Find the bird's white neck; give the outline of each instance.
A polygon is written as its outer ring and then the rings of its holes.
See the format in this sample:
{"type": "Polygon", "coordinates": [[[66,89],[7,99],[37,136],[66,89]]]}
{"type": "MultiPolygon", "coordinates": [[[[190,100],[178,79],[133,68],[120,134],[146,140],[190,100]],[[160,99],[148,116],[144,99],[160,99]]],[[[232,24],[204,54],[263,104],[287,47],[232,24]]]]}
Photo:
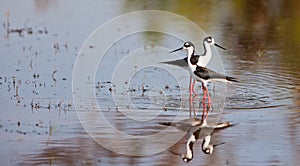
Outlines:
{"type": "Polygon", "coordinates": [[[202,148],[204,149],[208,147],[210,143],[211,136],[209,135],[204,138],[204,142],[202,148]]]}
{"type": "Polygon", "coordinates": [[[204,42],[203,46],[204,44],[204,52],[203,56],[211,56],[212,54],[212,50],[210,44],[206,42],[204,42]]]}
{"type": "Polygon", "coordinates": [[[191,47],[187,49],[188,55],[188,59],[189,59],[193,56],[194,52],[194,48],[191,47]]]}
{"type": "Polygon", "coordinates": [[[190,73],[193,77],[193,74],[192,74],[196,69],[196,65],[192,65],[190,60],[191,58],[194,54],[194,48],[189,48],[188,50],[187,48],[188,56],[188,64],[190,73]]]}
{"type": "Polygon", "coordinates": [[[192,134],[189,138],[186,144],[187,151],[186,152],[185,157],[189,158],[190,160],[193,156],[193,152],[190,146],[190,144],[195,142],[196,140],[194,135],[192,134]]]}

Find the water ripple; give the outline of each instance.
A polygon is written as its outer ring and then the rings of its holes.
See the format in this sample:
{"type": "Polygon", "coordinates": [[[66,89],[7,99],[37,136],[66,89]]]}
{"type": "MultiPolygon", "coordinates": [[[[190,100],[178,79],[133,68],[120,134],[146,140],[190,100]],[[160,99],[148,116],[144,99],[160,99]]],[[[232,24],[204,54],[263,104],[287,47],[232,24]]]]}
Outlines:
{"type": "Polygon", "coordinates": [[[271,64],[266,63],[266,67],[265,65],[264,68],[256,68],[248,70],[244,70],[241,78],[241,83],[235,86],[232,91],[227,98],[227,108],[232,109],[262,109],[284,107],[291,106],[289,105],[293,104],[291,99],[295,98],[295,90],[299,86],[300,78],[300,74],[296,70],[292,70],[288,67],[283,65],[275,66],[271,64]]]}

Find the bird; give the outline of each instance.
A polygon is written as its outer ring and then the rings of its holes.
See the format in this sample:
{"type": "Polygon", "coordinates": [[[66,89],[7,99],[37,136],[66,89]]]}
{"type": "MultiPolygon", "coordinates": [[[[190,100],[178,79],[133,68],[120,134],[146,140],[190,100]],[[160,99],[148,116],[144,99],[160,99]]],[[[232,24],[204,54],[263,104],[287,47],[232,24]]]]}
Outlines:
{"type": "MultiPolygon", "coordinates": [[[[178,153],[170,149],[169,150],[171,153],[181,157],[181,158],[184,162],[188,162],[192,160],[194,156],[193,147],[197,140],[201,140],[202,138],[202,151],[206,154],[212,154],[215,147],[223,144],[226,142],[222,142],[217,144],[210,144],[211,136],[212,138],[213,133],[217,132],[228,127],[231,127],[235,125],[229,122],[221,122],[214,125],[208,124],[207,122],[208,116],[206,109],[206,107],[203,107],[201,119],[199,119],[196,117],[190,117],[189,119],[185,119],[178,122],[159,122],[160,125],[169,126],[171,126],[179,130],[187,133],[187,139],[185,145],[186,152],[183,154],[178,153]]],[[[190,112],[194,108],[193,103],[190,103],[190,112]]]]}
{"type": "Polygon", "coordinates": [[[207,86],[209,82],[216,82],[214,81],[223,82],[229,82],[227,83],[235,82],[239,82],[237,78],[232,77],[221,74],[214,71],[205,67],[200,66],[196,66],[196,68],[193,73],[197,81],[202,82],[203,94],[204,92],[203,103],[206,99],[206,95],[208,98],[208,103],[210,108],[211,106],[211,102],[210,97],[207,86]]]}
{"type": "Polygon", "coordinates": [[[191,96],[191,92],[195,93],[194,88],[195,81],[198,81],[202,83],[203,95],[203,102],[207,101],[206,100],[206,95],[208,98],[209,108],[211,104],[209,93],[207,89],[207,86],[208,82],[216,81],[227,82],[239,82],[236,78],[223,75],[216,72],[210,69],[206,68],[200,58],[202,56],[210,55],[212,54],[211,45],[214,45],[223,49],[226,50],[225,48],[217,44],[214,39],[210,36],[205,38],[204,37],[203,43],[204,49],[204,53],[201,55],[195,55],[195,47],[193,43],[189,42],[185,42],[183,46],[170,52],[170,53],[175,52],[181,50],[187,50],[187,61],[190,74],[190,100],[192,99],[191,96]]]}
{"type": "MultiPolygon", "coordinates": [[[[187,123],[183,122],[184,126],[180,126],[183,124],[180,122],[164,123],[160,123],[161,125],[172,126],[173,126],[179,129],[188,133],[188,137],[185,145],[186,151],[184,154],[181,154],[173,151],[169,149],[169,152],[181,157],[184,162],[189,162],[193,159],[194,155],[193,147],[197,140],[202,139],[202,148],[201,146],[202,151],[206,154],[212,154],[215,147],[226,143],[224,142],[219,143],[215,144],[210,143],[213,133],[229,127],[236,125],[229,122],[217,123],[219,124],[213,125],[208,125],[205,117],[204,119],[203,119],[201,119],[200,123],[187,127],[187,123]]],[[[195,119],[196,122],[200,119],[195,119]]]]}
{"type": "Polygon", "coordinates": [[[223,142],[216,144],[210,144],[211,136],[212,135],[206,135],[208,136],[204,137],[202,144],[202,151],[206,154],[212,154],[214,149],[214,147],[225,144],[225,142],[223,142]]]}
{"type": "Polygon", "coordinates": [[[179,48],[169,52],[170,53],[172,53],[183,49],[187,49],[188,51],[188,55],[190,55],[190,57],[188,56],[182,59],[171,61],[161,62],[163,63],[177,66],[185,68],[188,68],[190,72],[190,82],[189,86],[190,98],[191,100],[192,93],[196,94],[195,89],[194,91],[195,80],[193,76],[192,71],[190,67],[190,64],[200,66],[205,66],[204,62],[199,58],[202,56],[210,56],[212,55],[212,51],[210,46],[213,45],[225,50],[227,49],[216,43],[213,37],[209,36],[203,39],[203,44],[204,50],[203,54],[199,55],[196,55],[195,52],[195,47],[193,43],[189,42],[185,42],[183,46],[184,47],[179,48]]]}

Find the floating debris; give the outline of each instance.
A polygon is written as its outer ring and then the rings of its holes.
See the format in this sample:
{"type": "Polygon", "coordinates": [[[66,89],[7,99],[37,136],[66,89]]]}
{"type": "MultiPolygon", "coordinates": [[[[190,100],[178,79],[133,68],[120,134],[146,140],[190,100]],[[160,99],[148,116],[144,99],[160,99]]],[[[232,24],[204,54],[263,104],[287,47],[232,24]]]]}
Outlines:
{"type": "Polygon", "coordinates": [[[50,102],[50,100],[47,107],[46,107],[49,111],[50,112],[51,107],[50,102]]]}
{"type": "Polygon", "coordinates": [[[7,91],[10,92],[11,88],[11,83],[9,82],[7,86],[8,86],[8,87],[7,91]]]}
{"type": "MultiPolygon", "coordinates": [[[[6,28],[6,37],[9,38],[9,35],[12,34],[16,33],[21,37],[25,36],[24,35],[24,33],[27,33],[28,35],[32,35],[34,32],[32,27],[28,27],[26,26],[19,28],[11,28],[10,25],[10,12],[8,11],[5,12],[6,22],[3,23],[3,27],[6,28]]],[[[45,33],[43,34],[48,34],[48,32],[44,26],[44,28],[42,31],[41,29],[37,30],[37,33],[41,34],[45,33]]]]}
{"type": "Polygon", "coordinates": [[[60,101],[57,105],[59,109],[60,110],[61,110],[62,100],[60,100],[60,101]]]}
{"type": "Polygon", "coordinates": [[[126,92],[135,92],[137,90],[135,88],[131,88],[126,92]]]}
{"type": "Polygon", "coordinates": [[[168,84],[166,84],[165,87],[166,91],[167,90],[170,88],[168,84]]]}
{"type": "Polygon", "coordinates": [[[33,75],[34,80],[35,79],[39,78],[39,74],[35,73],[33,75]]]}
{"type": "Polygon", "coordinates": [[[67,107],[70,111],[72,108],[72,102],[69,102],[67,106],[67,107]]]}
{"type": "Polygon", "coordinates": [[[33,112],[34,105],[33,102],[33,98],[30,104],[31,107],[31,111],[33,112]]]}
{"type": "Polygon", "coordinates": [[[16,77],[15,76],[11,77],[13,78],[13,88],[15,88],[15,86],[16,80],[15,82],[16,77]]]}
{"type": "Polygon", "coordinates": [[[33,68],[33,60],[31,60],[29,65],[32,70],[33,68]]]}
{"type": "Polygon", "coordinates": [[[56,54],[59,50],[59,44],[57,43],[53,45],[54,50],[55,48],[55,52],[56,54]]]}
{"type": "Polygon", "coordinates": [[[31,27],[26,27],[22,28],[18,28],[12,29],[7,29],[7,33],[8,35],[12,33],[19,33],[17,34],[21,37],[23,37],[23,32],[27,32],[27,34],[32,35],[33,33],[33,31],[31,27]]]}
{"type": "Polygon", "coordinates": [[[64,47],[67,52],[68,50],[68,45],[66,41],[62,46],[64,47]]]}
{"type": "Polygon", "coordinates": [[[54,76],[57,71],[56,69],[55,69],[52,74],[52,78],[55,83],[57,81],[55,77],[56,76],[54,76]]]}

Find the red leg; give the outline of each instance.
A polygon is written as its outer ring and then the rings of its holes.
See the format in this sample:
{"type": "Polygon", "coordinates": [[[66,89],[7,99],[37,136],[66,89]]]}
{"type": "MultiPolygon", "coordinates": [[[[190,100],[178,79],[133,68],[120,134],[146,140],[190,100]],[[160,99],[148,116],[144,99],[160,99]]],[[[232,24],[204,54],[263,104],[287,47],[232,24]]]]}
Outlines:
{"type": "Polygon", "coordinates": [[[211,100],[210,95],[207,88],[206,89],[207,92],[206,93],[208,97],[208,103],[210,109],[211,107],[211,100]]]}
{"type": "Polygon", "coordinates": [[[202,117],[202,120],[206,120],[208,117],[208,111],[206,105],[206,103],[203,103],[202,117]]]}
{"type": "Polygon", "coordinates": [[[194,78],[192,86],[192,90],[195,95],[197,95],[195,90],[194,89],[195,84],[196,80],[194,78]]]}
{"type": "Polygon", "coordinates": [[[190,114],[190,118],[192,118],[192,111],[193,109],[192,104],[193,104],[192,100],[189,100],[189,108],[190,114]]]}
{"type": "Polygon", "coordinates": [[[202,85],[202,89],[205,90],[205,87],[203,82],[202,85]]]}
{"type": "Polygon", "coordinates": [[[194,95],[193,97],[193,101],[197,96],[197,94],[195,90],[194,89],[195,84],[196,80],[194,79],[193,78],[192,91],[194,95]]]}
{"type": "Polygon", "coordinates": [[[193,118],[196,118],[198,110],[197,113],[194,105],[193,100],[189,100],[189,106],[190,114],[190,118],[192,118],[192,110],[193,112],[193,118]]]}
{"type": "Polygon", "coordinates": [[[206,99],[206,88],[202,82],[203,95],[203,98],[202,102],[205,103],[206,99]]]}
{"type": "Polygon", "coordinates": [[[204,119],[206,110],[205,111],[206,107],[206,104],[204,102],[203,104],[202,117],[202,121],[204,119]]]}
{"type": "Polygon", "coordinates": [[[203,113],[202,117],[205,117],[205,120],[208,118],[208,112],[211,106],[211,101],[210,96],[208,90],[208,89],[202,82],[203,96],[203,101],[202,99],[203,107],[203,113]],[[206,95],[208,99],[208,109],[207,109],[205,101],[206,101],[206,95]],[[204,115],[205,113],[205,116],[204,115]]]}
{"type": "Polygon", "coordinates": [[[205,121],[208,117],[208,112],[209,110],[206,108],[205,110],[206,112],[205,121]]]}
{"type": "Polygon", "coordinates": [[[194,89],[195,83],[197,81],[190,76],[189,92],[190,94],[190,100],[194,100],[196,97],[196,93],[194,89]],[[195,96],[192,95],[195,94],[195,96]]]}
{"type": "Polygon", "coordinates": [[[192,76],[190,76],[190,80],[189,89],[189,99],[191,102],[192,98],[192,91],[193,93],[192,84],[192,76]]]}

